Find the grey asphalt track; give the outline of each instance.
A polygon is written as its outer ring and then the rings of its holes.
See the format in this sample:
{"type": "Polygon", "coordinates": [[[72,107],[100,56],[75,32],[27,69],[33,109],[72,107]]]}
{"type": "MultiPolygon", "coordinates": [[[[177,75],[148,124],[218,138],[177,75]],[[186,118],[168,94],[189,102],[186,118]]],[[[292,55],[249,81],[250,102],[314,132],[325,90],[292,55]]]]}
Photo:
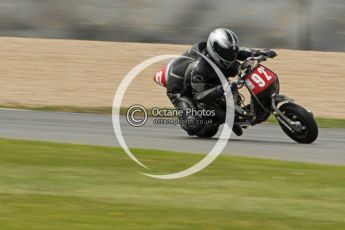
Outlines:
{"type": "MultiPolygon", "coordinates": [[[[62,113],[11,110],[4,110],[0,109],[0,137],[31,140],[37,140],[57,142],[112,146],[119,146],[114,134],[112,125],[111,116],[70,113],[62,113]]],[[[319,139],[313,144],[309,145],[298,144],[291,140],[280,130],[279,126],[265,124],[247,129],[242,137],[238,137],[232,136],[222,154],[294,161],[345,165],[345,129],[320,129],[319,139]]],[[[216,138],[208,140],[188,137],[182,129],[178,126],[161,126],[153,125],[150,119],[145,126],[137,128],[128,125],[124,117],[121,121],[121,125],[126,142],[131,147],[137,147],[197,153],[207,153],[218,139],[216,138]]]]}

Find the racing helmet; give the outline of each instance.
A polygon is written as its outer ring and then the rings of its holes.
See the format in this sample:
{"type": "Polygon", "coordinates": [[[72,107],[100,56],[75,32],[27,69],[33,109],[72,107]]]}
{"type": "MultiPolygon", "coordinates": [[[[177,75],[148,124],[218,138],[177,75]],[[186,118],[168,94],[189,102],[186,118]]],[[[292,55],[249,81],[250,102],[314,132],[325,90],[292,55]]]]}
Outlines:
{"type": "Polygon", "coordinates": [[[209,54],[219,67],[228,69],[231,65],[233,63],[237,60],[237,56],[239,48],[238,44],[239,40],[236,34],[232,31],[228,29],[223,28],[219,28],[211,32],[208,38],[207,43],[207,51],[209,54]]]}

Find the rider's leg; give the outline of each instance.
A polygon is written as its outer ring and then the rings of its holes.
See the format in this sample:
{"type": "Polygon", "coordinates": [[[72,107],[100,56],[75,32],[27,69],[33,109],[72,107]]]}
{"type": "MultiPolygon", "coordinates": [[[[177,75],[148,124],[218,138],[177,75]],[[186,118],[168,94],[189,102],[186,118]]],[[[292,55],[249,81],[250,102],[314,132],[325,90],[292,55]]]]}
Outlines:
{"type": "Polygon", "coordinates": [[[193,60],[186,58],[178,58],[173,61],[168,65],[167,72],[167,95],[174,106],[182,114],[179,117],[180,124],[183,129],[188,132],[189,135],[195,135],[200,129],[199,121],[200,117],[196,117],[191,111],[196,109],[195,105],[191,99],[184,95],[181,94],[186,91],[185,87],[185,74],[189,65],[193,60]]]}
{"type": "MultiPolygon", "coordinates": [[[[217,121],[219,124],[223,124],[225,121],[226,116],[226,112],[225,109],[222,108],[216,104],[209,104],[208,103],[207,108],[212,109],[215,111],[215,117],[217,121]]],[[[232,129],[234,133],[238,136],[241,136],[243,133],[242,127],[239,125],[234,124],[232,129]]],[[[235,111],[236,113],[238,112],[236,111],[235,111]]]]}
{"type": "Polygon", "coordinates": [[[187,97],[182,97],[178,94],[172,94],[168,93],[168,96],[171,101],[175,107],[177,111],[182,111],[178,113],[182,116],[178,117],[181,127],[190,135],[196,135],[203,127],[201,120],[202,120],[202,117],[196,116],[190,111],[196,111],[196,108],[192,100],[187,97]]]}

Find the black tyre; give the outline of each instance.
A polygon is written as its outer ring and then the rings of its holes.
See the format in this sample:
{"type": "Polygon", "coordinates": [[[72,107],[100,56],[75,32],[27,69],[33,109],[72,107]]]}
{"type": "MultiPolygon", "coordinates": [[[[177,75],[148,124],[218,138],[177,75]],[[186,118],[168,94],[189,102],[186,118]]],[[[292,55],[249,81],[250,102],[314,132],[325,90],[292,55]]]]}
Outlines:
{"type": "Polygon", "coordinates": [[[282,124],[279,122],[280,125],[282,129],[290,138],[299,143],[310,144],[314,142],[317,139],[318,135],[318,127],[313,115],[302,107],[296,104],[292,103],[286,103],[288,104],[283,104],[279,109],[283,114],[293,121],[298,121],[300,122],[302,126],[302,130],[298,132],[297,131],[293,132],[292,132],[282,124]]]}
{"type": "Polygon", "coordinates": [[[196,135],[197,136],[201,138],[211,138],[217,134],[219,127],[219,125],[207,125],[201,129],[196,135]]]}

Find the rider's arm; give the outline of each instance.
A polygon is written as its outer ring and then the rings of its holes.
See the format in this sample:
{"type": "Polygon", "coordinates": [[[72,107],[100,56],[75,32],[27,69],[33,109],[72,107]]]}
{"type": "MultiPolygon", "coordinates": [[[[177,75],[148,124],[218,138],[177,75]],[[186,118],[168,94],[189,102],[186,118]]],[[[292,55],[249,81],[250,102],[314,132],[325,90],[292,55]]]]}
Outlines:
{"type": "Polygon", "coordinates": [[[240,61],[243,61],[250,57],[254,57],[262,55],[272,58],[276,56],[277,56],[276,52],[272,50],[267,49],[265,50],[257,50],[241,47],[239,50],[238,54],[238,58],[236,58],[240,61]]]}
{"type": "Polygon", "coordinates": [[[256,55],[258,51],[259,50],[253,50],[248,48],[242,47],[241,47],[238,52],[238,54],[237,58],[239,61],[243,61],[250,57],[252,57],[256,55]]]}
{"type": "Polygon", "coordinates": [[[220,83],[218,78],[213,69],[205,60],[201,59],[194,68],[191,72],[190,76],[191,88],[192,86],[193,99],[197,102],[207,102],[211,101],[220,97],[224,94],[223,90],[221,86],[219,87],[220,83]]]}
{"type": "Polygon", "coordinates": [[[191,74],[191,84],[193,95],[194,100],[197,102],[208,102],[218,98],[222,96],[224,93],[222,86],[217,84],[219,86],[213,87],[212,86],[214,84],[210,84],[210,82],[212,82],[217,81],[216,76],[214,76],[207,70],[206,70],[204,66],[198,66],[191,74]],[[211,89],[210,86],[212,87],[211,89]]]}
{"type": "Polygon", "coordinates": [[[208,89],[204,91],[200,92],[196,92],[194,95],[194,99],[198,102],[209,102],[221,97],[222,95],[223,97],[224,93],[223,87],[224,86],[220,85],[213,88],[209,89],[208,89]]]}
{"type": "Polygon", "coordinates": [[[197,93],[194,95],[194,99],[198,102],[209,102],[221,97],[222,96],[227,92],[232,92],[237,88],[236,84],[227,83],[226,92],[224,91],[224,87],[221,85],[215,87],[201,92],[197,93]]]}

